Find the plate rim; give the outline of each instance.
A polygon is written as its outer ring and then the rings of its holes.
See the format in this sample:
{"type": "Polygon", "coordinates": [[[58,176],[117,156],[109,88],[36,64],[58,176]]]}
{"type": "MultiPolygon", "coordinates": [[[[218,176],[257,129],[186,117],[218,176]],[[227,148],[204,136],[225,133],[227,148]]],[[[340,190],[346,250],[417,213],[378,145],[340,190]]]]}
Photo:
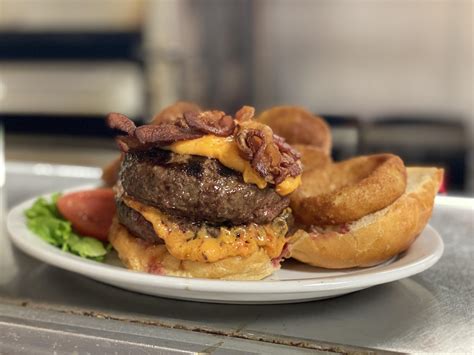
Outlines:
{"type": "MultiPolygon", "coordinates": [[[[444,249],[444,244],[440,235],[429,223],[421,233],[420,238],[425,233],[432,233],[431,252],[414,260],[407,264],[396,267],[393,266],[399,259],[380,267],[374,272],[370,272],[371,268],[367,268],[368,273],[330,276],[316,279],[290,280],[247,281],[188,278],[150,274],[131,270],[82,258],[78,256],[65,252],[47,243],[27,229],[23,212],[27,208],[39,197],[49,197],[52,193],[47,193],[38,195],[20,203],[9,210],[7,217],[7,228],[9,237],[16,246],[28,255],[50,265],[107,283],[107,280],[139,286],[202,292],[215,292],[223,294],[246,294],[251,293],[255,294],[274,293],[281,294],[332,291],[363,287],[364,288],[386,283],[412,276],[432,267],[442,256],[444,249]],[[102,275],[98,279],[94,274],[102,275]],[[127,280],[132,276],[134,280],[127,280]]],[[[97,187],[98,186],[89,184],[63,190],[63,192],[68,192],[97,187]]],[[[420,241],[418,237],[414,244],[420,241]]]]}

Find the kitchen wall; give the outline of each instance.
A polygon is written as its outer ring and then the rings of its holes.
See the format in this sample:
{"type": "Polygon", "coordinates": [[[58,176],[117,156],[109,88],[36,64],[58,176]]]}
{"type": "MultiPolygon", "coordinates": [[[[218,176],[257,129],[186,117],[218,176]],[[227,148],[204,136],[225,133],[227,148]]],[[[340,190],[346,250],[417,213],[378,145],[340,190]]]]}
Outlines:
{"type": "Polygon", "coordinates": [[[260,108],[284,102],[305,105],[316,112],[340,115],[355,115],[363,120],[372,120],[389,115],[412,115],[427,117],[440,116],[464,122],[469,130],[471,141],[474,136],[473,91],[473,2],[469,0],[277,0],[236,1],[195,0],[191,1],[154,1],[148,13],[146,31],[148,52],[155,66],[160,68],[151,77],[159,103],[174,101],[180,95],[208,104],[223,104],[226,109],[234,103],[228,98],[246,99],[260,108]],[[165,86],[160,79],[168,76],[174,72],[165,86]],[[170,89],[181,85],[174,95],[170,89]],[[160,90],[167,94],[160,97],[160,90]]]}
{"type": "Polygon", "coordinates": [[[255,38],[254,55],[256,68],[254,72],[256,100],[259,106],[264,107],[283,102],[297,103],[310,107],[316,112],[336,114],[354,114],[363,119],[374,119],[381,115],[400,114],[431,116],[444,116],[463,120],[469,128],[472,141],[474,126],[473,101],[473,2],[460,0],[447,1],[439,0],[299,0],[295,1],[275,0],[258,0],[255,6],[255,38]]]}

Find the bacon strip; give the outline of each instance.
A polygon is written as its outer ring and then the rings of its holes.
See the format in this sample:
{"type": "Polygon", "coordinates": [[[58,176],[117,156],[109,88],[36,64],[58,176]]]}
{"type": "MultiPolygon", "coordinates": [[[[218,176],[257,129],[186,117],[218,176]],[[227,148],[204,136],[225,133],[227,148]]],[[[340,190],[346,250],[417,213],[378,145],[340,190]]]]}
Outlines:
{"type": "Polygon", "coordinates": [[[136,127],[135,123],[126,116],[122,114],[118,113],[109,113],[109,114],[106,119],[106,122],[109,127],[113,129],[117,129],[130,135],[133,135],[134,131],[135,131],[136,127]]]}
{"type": "Polygon", "coordinates": [[[221,111],[205,111],[200,113],[198,112],[185,112],[184,117],[187,123],[190,127],[207,134],[213,134],[217,136],[226,137],[232,134],[234,130],[235,126],[234,121],[232,117],[227,115],[221,111]]]}
{"type": "Polygon", "coordinates": [[[244,122],[249,121],[253,118],[255,113],[255,109],[253,107],[249,106],[243,106],[235,115],[235,120],[239,122],[240,123],[244,122]]]}
{"type": "Polygon", "coordinates": [[[157,125],[146,125],[136,128],[135,135],[140,143],[144,144],[151,143],[155,144],[159,146],[164,146],[169,145],[177,141],[188,140],[198,138],[204,135],[203,133],[192,130],[188,128],[180,127],[174,124],[170,123],[165,123],[157,125]]]}
{"type": "Polygon", "coordinates": [[[284,139],[274,134],[268,126],[259,123],[246,120],[238,126],[236,137],[236,141],[242,154],[245,159],[249,160],[252,166],[268,183],[279,184],[288,176],[296,177],[302,173],[302,166],[300,160],[300,154],[283,140],[284,139]]]}

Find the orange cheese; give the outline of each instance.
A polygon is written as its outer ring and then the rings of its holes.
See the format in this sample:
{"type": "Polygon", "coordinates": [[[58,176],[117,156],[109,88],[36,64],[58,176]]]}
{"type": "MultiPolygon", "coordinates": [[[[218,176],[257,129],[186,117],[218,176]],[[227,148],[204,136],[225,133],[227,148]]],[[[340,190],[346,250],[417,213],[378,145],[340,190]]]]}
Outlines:
{"type": "MultiPolygon", "coordinates": [[[[198,155],[216,159],[225,166],[231,169],[241,172],[246,183],[251,183],[256,185],[262,189],[267,186],[267,182],[254,170],[249,162],[241,157],[239,153],[239,149],[233,137],[220,137],[212,135],[207,135],[200,138],[184,141],[176,142],[166,148],[178,154],[198,155]]],[[[295,177],[288,177],[281,183],[276,186],[276,192],[283,196],[289,194],[298,188],[301,183],[301,176],[295,177]]]]}
{"type": "Polygon", "coordinates": [[[262,248],[270,258],[277,258],[281,253],[286,242],[285,236],[288,230],[285,213],[275,219],[272,223],[264,225],[250,224],[246,226],[221,227],[217,237],[211,236],[203,225],[197,232],[189,230],[183,231],[178,224],[173,221],[165,214],[153,207],[143,204],[124,196],[123,200],[127,206],[140,213],[153,227],[156,234],[163,239],[170,254],[179,259],[203,262],[213,262],[235,256],[248,256],[262,248]]]}
{"type": "Polygon", "coordinates": [[[276,186],[276,192],[281,195],[284,196],[292,192],[298,188],[301,184],[301,175],[297,175],[299,176],[293,177],[289,176],[282,182],[276,186]]]}

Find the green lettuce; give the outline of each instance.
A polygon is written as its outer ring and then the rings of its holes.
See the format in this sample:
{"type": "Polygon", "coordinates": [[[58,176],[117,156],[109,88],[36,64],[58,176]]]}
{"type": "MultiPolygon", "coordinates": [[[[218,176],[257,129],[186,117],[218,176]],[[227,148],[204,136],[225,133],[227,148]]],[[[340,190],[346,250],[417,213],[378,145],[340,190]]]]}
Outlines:
{"type": "Polygon", "coordinates": [[[57,207],[57,201],[61,194],[57,193],[51,196],[51,202],[42,197],[37,199],[31,207],[24,212],[27,220],[27,225],[30,230],[46,242],[63,250],[79,256],[85,258],[98,261],[103,261],[111,248],[105,247],[103,243],[94,238],[85,236],[80,236],[73,231],[71,223],[62,217],[57,207]]]}

